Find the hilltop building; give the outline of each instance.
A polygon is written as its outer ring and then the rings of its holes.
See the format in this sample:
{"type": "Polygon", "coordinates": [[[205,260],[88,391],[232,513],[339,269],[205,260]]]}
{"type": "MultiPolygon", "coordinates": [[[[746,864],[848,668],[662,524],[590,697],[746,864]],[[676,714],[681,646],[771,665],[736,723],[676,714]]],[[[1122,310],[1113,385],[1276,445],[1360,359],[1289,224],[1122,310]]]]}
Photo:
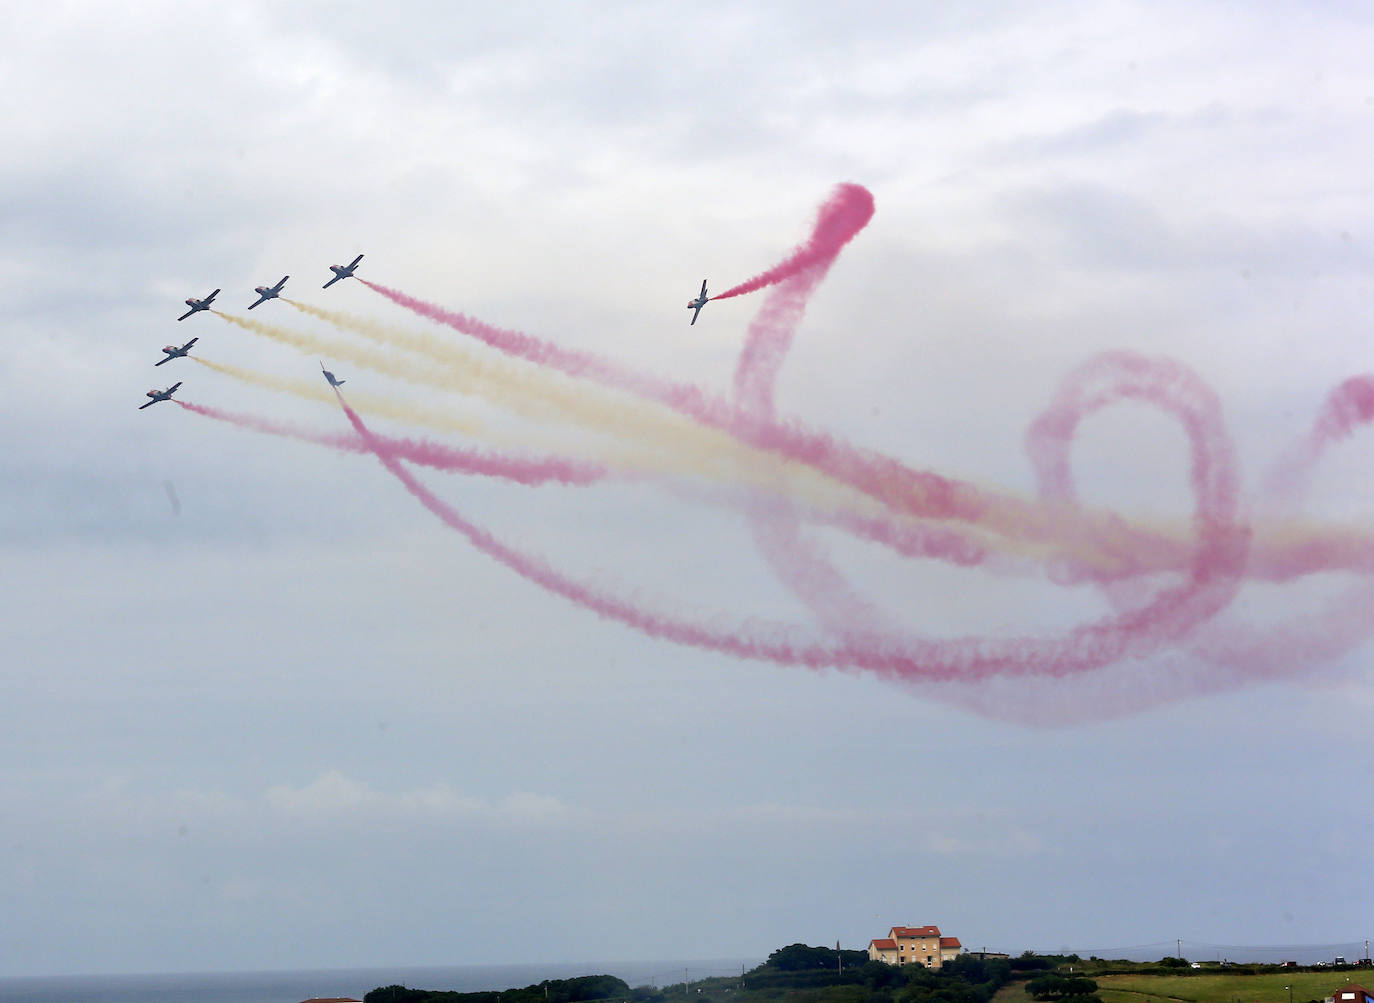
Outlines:
{"type": "Polygon", "coordinates": [[[919,964],[927,968],[938,969],[959,955],[962,949],[958,938],[942,936],[938,926],[918,927],[895,926],[890,929],[888,937],[871,940],[868,951],[870,959],[894,965],[919,964]]]}
{"type": "Polygon", "coordinates": [[[1374,995],[1370,991],[1359,985],[1351,983],[1338,990],[1326,999],[1326,1003],[1374,1003],[1374,995]]]}

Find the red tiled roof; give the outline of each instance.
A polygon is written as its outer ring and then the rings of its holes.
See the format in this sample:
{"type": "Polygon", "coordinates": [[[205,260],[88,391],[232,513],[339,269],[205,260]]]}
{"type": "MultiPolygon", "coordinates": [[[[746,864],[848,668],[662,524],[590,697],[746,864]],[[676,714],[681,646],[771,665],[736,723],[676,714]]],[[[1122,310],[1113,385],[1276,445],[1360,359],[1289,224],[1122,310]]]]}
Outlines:
{"type": "Polygon", "coordinates": [[[933,925],[916,928],[908,927],[893,927],[891,931],[892,936],[897,937],[939,937],[940,933],[938,927],[933,925]]]}
{"type": "Polygon", "coordinates": [[[961,948],[961,945],[957,937],[940,937],[940,947],[945,948],[949,947],[956,948],[961,948]]]}
{"type": "Polygon", "coordinates": [[[896,950],[897,946],[895,940],[889,939],[875,939],[871,941],[870,946],[875,947],[879,950],[896,950]]]}

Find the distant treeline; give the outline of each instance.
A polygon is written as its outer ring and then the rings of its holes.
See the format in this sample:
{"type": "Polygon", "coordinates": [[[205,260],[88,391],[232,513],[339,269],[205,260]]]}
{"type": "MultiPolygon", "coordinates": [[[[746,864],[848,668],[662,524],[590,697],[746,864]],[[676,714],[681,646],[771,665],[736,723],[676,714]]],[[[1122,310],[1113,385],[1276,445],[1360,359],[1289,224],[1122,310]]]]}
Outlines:
{"type": "Polygon", "coordinates": [[[622,979],[608,975],[546,981],[523,988],[500,991],[468,992],[416,989],[399,986],[380,987],[365,994],[365,1003],[592,1003],[596,1001],[627,1001],[631,1003],[728,1003],[773,1003],[784,998],[791,1003],[985,1003],[1012,978],[1013,967],[1023,972],[1053,969],[1060,959],[1019,958],[982,960],[963,955],[935,970],[916,965],[896,966],[868,959],[867,952],[793,944],[774,951],[765,963],[738,976],[711,978],[661,987],[642,986],[631,989],[622,979]]]}
{"type": "Polygon", "coordinates": [[[499,991],[463,992],[436,990],[414,989],[398,985],[376,988],[365,994],[364,1003],[587,1003],[599,1000],[631,1000],[634,994],[622,979],[609,975],[591,975],[562,980],[549,980],[520,989],[516,988],[499,991]]]}

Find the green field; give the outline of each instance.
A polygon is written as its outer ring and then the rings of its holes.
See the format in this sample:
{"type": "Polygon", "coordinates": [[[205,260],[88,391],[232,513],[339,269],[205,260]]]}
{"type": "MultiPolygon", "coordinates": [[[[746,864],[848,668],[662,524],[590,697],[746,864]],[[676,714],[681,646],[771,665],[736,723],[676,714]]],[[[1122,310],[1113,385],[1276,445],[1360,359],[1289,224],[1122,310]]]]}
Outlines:
{"type": "Polygon", "coordinates": [[[1289,1003],[1289,990],[1291,986],[1293,1003],[1306,1003],[1323,1000],[1348,983],[1357,981],[1355,972],[1296,972],[1246,975],[1213,973],[1181,975],[1095,975],[1102,1003],[1250,1003],[1289,1003]]]}

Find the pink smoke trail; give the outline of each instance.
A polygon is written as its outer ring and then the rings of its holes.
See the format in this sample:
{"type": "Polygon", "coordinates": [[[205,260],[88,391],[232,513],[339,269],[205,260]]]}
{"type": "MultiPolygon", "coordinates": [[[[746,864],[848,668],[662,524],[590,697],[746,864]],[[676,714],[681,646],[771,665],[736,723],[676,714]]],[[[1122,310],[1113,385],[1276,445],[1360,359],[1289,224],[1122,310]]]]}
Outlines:
{"type": "Polygon", "coordinates": [[[857,184],[843,184],[838,187],[835,195],[820,208],[812,236],[784,261],[756,276],[711,297],[711,301],[727,299],[754,292],[779,283],[815,265],[829,266],[839,252],[873,217],[874,205],[871,193],[857,184]]]}
{"type": "MultiPolygon", "coordinates": [[[[543,561],[506,545],[464,518],[417,481],[379,439],[368,432],[358,416],[344,405],[347,417],[390,473],[420,502],[447,525],[465,535],[475,547],[540,586],[599,614],[657,637],[740,656],[808,666],[866,669],[892,679],[979,680],[1003,674],[1066,676],[1101,667],[1127,656],[1149,653],[1162,638],[1186,629],[1196,615],[1184,590],[1167,590],[1145,609],[1133,609],[1070,629],[1059,636],[994,640],[977,637],[938,640],[894,637],[882,632],[850,632],[835,644],[796,639],[796,627],[750,623],[723,627],[717,617],[710,626],[648,611],[625,599],[603,593],[563,575],[543,561]]],[[[813,284],[798,282],[789,295],[800,296],[813,284]]],[[[790,305],[774,317],[796,316],[796,309],[790,305]]]]}
{"type": "MultiPolygon", "coordinates": [[[[499,542],[492,534],[461,516],[458,512],[427,489],[399,461],[403,458],[380,437],[373,435],[336,389],[341,407],[360,438],[384,466],[422,505],[448,526],[462,534],[478,550],[530,581],[606,618],[621,622],[649,635],[747,658],[758,658],[816,668],[839,664],[840,656],[830,648],[783,638],[773,641],[749,638],[743,630],[724,630],[657,615],[620,598],[604,594],[553,569],[545,561],[499,542]]],[[[774,632],[787,634],[787,628],[775,625],[774,632]]]]}
{"type": "MultiPolygon", "coordinates": [[[[1083,628],[1080,637],[1139,656],[1185,634],[1229,604],[1238,589],[1245,561],[1248,532],[1236,523],[1238,490],[1231,445],[1215,395],[1198,379],[1175,364],[1124,354],[1099,358],[1073,374],[1030,438],[1041,455],[1061,462],[1059,504],[1077,505],[1067,486],[1067,451],[1077,426],[1091,411],[1121,399],[1140,398],[1167,410],[1182,423],[1193,445],[1193,485],[1198,498],[1195,522],[1198,539],[1187,580],[1117,618],[1083,628]]],[[[852,646],[881,633],[889,646],[917,658],[932,650],[928,641],[907,636],[857,593],[819,549],[802,540],[797,512],[785,504],[760,504],[749,513],[756,544],[781,581],[803,600],[822,625],[852,646]]],[[[813,257],[805,268],[796,270],[768,298],[751,324],[735,374],[736,405],[742,414],[765,422],[775,417],[774,387],[807,301],[835,258],[813,257]]],[[[1038,646],[1028,639],[1026,651],[1038,646]]]]}
{"type": "MultiPolygon", "coordinates": [[[[557,458],[527,459],[447,446],[427,441],[376,436],[397,456],[420,465],[444,471],[491,476],[530,486],[551,482],[576,486],[591,484],[609,475],[604,466],[557,458]]],[[[372,452],[361,436],[315,432],[285,423],[274,422],[248,415],[238,414],[173,398],[174,403],[193,413],[262,433],[305,441],[341,451],[357,453],[372,452]]]]}
{"type": "Polygon", "coordinates": [[[1374,374],[1360,374],[1347,379],[1331,391],[1313,427],[1310,439],[1319,450],[1350,435],[1355,429],[1374,421],[1374,374]]]}
{"type": "MultiPolygon", "coordinates": [[[[877,499],[893,509],[925,517],[975,519],[987,510],[984,495],[969,485],[928,472],[914,470],[892,458],[862,451],[830,436],[803,428],[799,423],[764,420],[739,412],[729,401],[704,393],[700,388],[642,373],[591,353],[565,349],[525,333],[497,327],[362,278],[364,285],[416,314],[467,334],[502,352],[659,403],[701,423],[726,432],[749,445],[810,466],[877,499]]],[[[800,265],[791,265],[792,276],[828,263],[873,217],[873,196],[858,185],[841,185],[821,209],[815,231],[800,265]]]]}
{"type": "MultiPolygon", "coordinates": [[[[582,486],[614,478],[667,482],[669,478],[643,473],[615,473],[602,464],[555,457],[531,459],[447,446],[427,441],[387,437],[373,433],[379,440],[395,448],[397,457],[441,471],[489,476],[531,486],[552,482],[568,486],[582,486]]],[[[986,549],[958,532],[922,526],[903,525],[894,521],[842,511],[831,513],[807,510],[808,521],[840,528],[906,556],[928,556],[963,566],[976,566],[988,559],[986,549]]],[[[362,453],[371,452],[358,435],[317,432],[293,425],[174,399],[175,403],[194,413],[256,432],[304,441],[345,452],[362,453]]],[[[695,496],[736,509],[751,503],[736,493],[723,495],[697,492],[695,496]]]]}

